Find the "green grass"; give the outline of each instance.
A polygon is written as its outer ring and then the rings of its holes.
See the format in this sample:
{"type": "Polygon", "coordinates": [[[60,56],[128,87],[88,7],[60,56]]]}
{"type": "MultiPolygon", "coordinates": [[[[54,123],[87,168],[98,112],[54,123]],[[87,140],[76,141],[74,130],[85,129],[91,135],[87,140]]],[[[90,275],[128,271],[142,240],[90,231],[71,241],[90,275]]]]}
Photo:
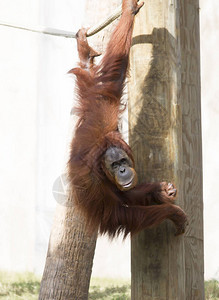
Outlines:
{"type": "Polygon", "coordinates": [[[35,275],[31,273],[26,272],[24,273],[18,273],[0,272],[0,299],[3,300],[36,300],[39,292],[40,282],[40,278],[35,275]]]}
{"type": "MultiPolygon", "coordinates": [[[[37,300],[40,286],[40,278],[32,273],[18,273],[0,272],[0,300],[37,300]]],[[[102,279],[92,278],[91,283],[89,300],[126,300],[130,299],[130,284],[128,280],[124,280],[120,279],[119,280],[113,279],[102,279]]]]}
{"type": "MultiPolygon", "coordinates": [[[[32,273],[18,273],[0,272],[0,300],[37,300],[40,286],[40,278],[32,273]]],[[[129,280],[119,279],[92,278],[91,282],[89,300],[130,300],[130,284],[129,280]]],[[[206,300],[219,300],[219,281],[213,279],[205,282],[205,290],[206,300]]]]}
{"type": "Polygon", "coordinates": [[[89,300],[126,300],[130,299],[130,282],[129,280],[119,279],[112,279],[96,278],[92,278],[91,281],[89,293],[89,300]]]}
{"type": "Polygon", "coordinates": [[[218,300],[219,298],[219,281],[218,281],[214,279],[206,281],[205,282],[205,292],[206,300],[218,300]]]}

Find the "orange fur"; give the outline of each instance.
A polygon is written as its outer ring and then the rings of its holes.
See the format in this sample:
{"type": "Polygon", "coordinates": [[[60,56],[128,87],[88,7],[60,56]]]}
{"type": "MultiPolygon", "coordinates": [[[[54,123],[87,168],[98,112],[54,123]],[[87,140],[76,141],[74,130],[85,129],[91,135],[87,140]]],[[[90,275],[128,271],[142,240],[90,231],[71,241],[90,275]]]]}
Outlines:
{"type": "Polygon", "coordinates": [[[142,5],[137,5],[137,0],[123,0],[123,13],[109,43],[105,54],[99,66],[93,64],[94,56],[99,55],[87,44],[86,29],[79,30],[77,41],[80,60],[79,67],[69,71],[76,75],[78,102],[75,111],[79,119],[71,146],[70,158],[68,164],[68,173],[71,187],[74,197],[74,202],[85,215],[89,230],[98,230],[102,234],[106,233],[111,237],[123,232],[125,238],[130,233],[135,233],[150,226],[159,224],[167,218],[171,219],[175,224],[179,233],[184,232],[186,221],[185,213],[177,206],[172,203],[172,198],[168,193],[167,185],[158,183],[146,183],[124,192],[119,190],[116,185],[106,175],[103,163],[103,156],[107,149],[113,146],[123,149],[133,161],[133,157],[130,147],[126,144],[118,130],[118,122],[122,111],[121,106],[121,98],[128,67],[128,62],[133,28],[134,16],[142,5]]]}

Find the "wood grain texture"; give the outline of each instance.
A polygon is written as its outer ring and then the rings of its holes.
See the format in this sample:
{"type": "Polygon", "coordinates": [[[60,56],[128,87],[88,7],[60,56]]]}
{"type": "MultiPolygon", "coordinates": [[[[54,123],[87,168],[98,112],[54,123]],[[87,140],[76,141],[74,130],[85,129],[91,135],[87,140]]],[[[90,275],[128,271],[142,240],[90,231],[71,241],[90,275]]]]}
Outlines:
{"type": "Polygon", "coordinates": [[[186,233],[185,242],[186,292],[186,299],[204,299],[204,288],[203,283],[204,279],[203,242],[203,216],[202,173],[202,158],[201,121],[200,66],[200,51],[199,28],[199,1],[195,0],[191,1],[185,1],[181,3],[180,24],[180,37],[182,61],[182,93],[183,97],[182,106],[182,122],[183,130],[182,134],[183,146],[183,165],[184,177],[186,184],[184,187],[186,195],[188,195],[185,199],[185,208],[189,218],[189,226],[186,233]]]}
{"type": "Polygon", "coordinates": [[[199,34],[198,1],[170,1],[148,0],[136,19],[130,63],[131,69],[129,84],[129,130],[130,144],[134,152],[137,170],[140,181],[171,181],[176,184],[179,192],[177,202],[188,213],[190,225],[185,236],[174,237],[174,229],[170,222],[166,222],[157,228],[148,230],[132,238],[132,300],[167,299],[180,300],[189,299],[204,299],[203,281],[203,238],[202,209],[202,181],[200,105],[199,34]]]}

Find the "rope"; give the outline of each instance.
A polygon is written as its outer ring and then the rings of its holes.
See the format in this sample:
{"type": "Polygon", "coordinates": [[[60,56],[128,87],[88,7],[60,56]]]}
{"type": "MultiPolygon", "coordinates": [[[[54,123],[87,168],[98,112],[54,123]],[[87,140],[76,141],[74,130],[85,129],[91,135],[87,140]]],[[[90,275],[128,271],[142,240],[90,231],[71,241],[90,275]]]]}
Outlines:
{"type": "MultiPolygon", "coordinates": [[[[5,22],[1,21],[0,22],[0,26],[4,26],[12,28],[24,30],[48,35],[63,37],[68,38],[76,38],[76,32],[73,32],[61,30],[53,28],[35,27],[30,27],[22,26],[5,22]]],[[[122,11],[122,7],[121,5],[115,9],[113,13],[107,17],[104,21],[99,23],[92,27],[87,31],[87,37],[89,37],[97,33],[107,26],[115,20],[121,15],[122,11]]]]}
{"type": "Polygon", "coordinates": [[[57,36],[59,36],[69,38],[76,38],[76,33],[72,32],[65,31],[52,28],[36,27],[38,28],[32,27],[26,27],[9,23],[4,22],[0,21],[0,25],[12,28],[19,29],[27,31],[33,32],[50,35],[57,36]]]}

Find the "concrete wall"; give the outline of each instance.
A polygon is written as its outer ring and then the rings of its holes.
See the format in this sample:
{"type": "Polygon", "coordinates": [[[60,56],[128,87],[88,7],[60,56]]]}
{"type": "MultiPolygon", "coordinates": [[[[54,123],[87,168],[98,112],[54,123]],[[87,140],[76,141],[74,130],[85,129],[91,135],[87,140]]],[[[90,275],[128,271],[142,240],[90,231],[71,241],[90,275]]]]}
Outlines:
{"type": "MultiPolygon", "coordinates": [[[[35,255],[34,251],[35,237],[35,224],[34,220],[35,216],[36,190],[37,166],[36,162],[37,158],[37,105],[38,83],[38,50],[39,36],[35,36],[30,33],[26,33],[1,27],[0,66],[0,99],[1,103],[0,116],[0,138],[1,142],[0,153],[0,184],[1,188],[0,207],[0,268],[16,269],[27,268],[33,265],[35,255]]],[[[17,1],[16,5],[12,5],[3,1],[0,2],[0,19],[15,22],[36,22],[38,18],[39,7],[37,1],[17,1]]]]}
{"type": "Polygon", "coordinates": [[[204,191],[204,219],[205,265],[205,274],[206,278],[213,277],[219,278],[219,218],[218,214],[219,210],[219,198],[217,188],[219,180],[219,135],[218,131],[219,127],[219,101],[218,97],[219,93],[219,59],[218,55],[219,51],[219,4],[218,0],[210,0],[212,1],[200,0],[201,30],[201,56],[202,102],[202,119],[203,141],[203,151],[204,191]]]}
{"type": "MultiPolygon", "coordinates": [[[[73,81],[66,73],[74,65],[76,57],[76,41],[57,37],[52,37],[5,27],[1,27],[0,67],[1,97],[0,124],[1,131],[0,164],[1,197],[0,240],[1,245],[0,268],[41,270],[44,262],[52,218],[55,205],[55,201],[52,195],[52,186],[54,181],[63,170],[66,150],[69,119],[73,98],[73,81]]],[[[79,27],[83,6],[77,9],[80,14],[75,14],[76,10],[75,4],[70,1],[37,1],[21,0],[8,3],[0,1],[0,19],[9,22],[20,24],[34,25],[38,24],[72,30],[79,27]]]]}
{"type": "MultiPolygon", "coordinates": [[[[0,180],[1,184],[0,213],[0,269],[42,271],[44,263],[55,204],[52,194],[52,187],[55,180],[64,170],[68,144],[70,117],[70,112],[73,101],[73,80],[65,73],[75,65],[77,57],[75,40],[36,34],[0,26],[1,37],[0,58],[0,100],[1,104],[0,115],[0,180]]],[[[219,177],[219,166],[218,155],[219,137],[217,130],[219,125],[218,82],[218,63],[216,55],[219,51],[218,34],[219,4],[217,0],[206,1],[201,0],[201,9],[202,73],[202,102],[203,124],[205,224],[205,270],[207,278],[218,276],[219,262],[218,263],[219,243],[217,237],[219,233],[217,184],[219,177]]],[[[29,0],[14,0],[8,1],[0,0],[0,20],[27,25],[41,25],[74,31],[78,29],[83,18],[84,2],[52,0],[43,1],[29,0]]],[[[130,277],[130,247],[128,239],[124,244],[119,239],[111,243],[102,237],[98,241],[94,263],[93,276],[99,276],[130,277]]]]}
{"type": "MultiPolygon", "coordinates": [[[[76,45],[76,41],[60,37],[40,35],[40,39],[38,47],[39,54],[38,67],[38,86],[37,127],[38,154],[37,161],[37,196],[35,210],[36,233],[35,252],[35,259],[34,270],[41,273],[45,260],[45,256],[55,204],[55,200],[52,194],[52,190],[53,184],[57,177],[64,172],[67,151],[68,129],[70,118],[70,113],[73,101],[73,94],[74,90],[73,79],[67,73],[74,65],[77,58],[76,45]]],[[[77,8],[74,1],[62,1],[55,0],[51,1],[40,1],[39,23],[45,26],[73,31],[80,27],[80,16],[83,11],[83,6],[77,8]]]]}

